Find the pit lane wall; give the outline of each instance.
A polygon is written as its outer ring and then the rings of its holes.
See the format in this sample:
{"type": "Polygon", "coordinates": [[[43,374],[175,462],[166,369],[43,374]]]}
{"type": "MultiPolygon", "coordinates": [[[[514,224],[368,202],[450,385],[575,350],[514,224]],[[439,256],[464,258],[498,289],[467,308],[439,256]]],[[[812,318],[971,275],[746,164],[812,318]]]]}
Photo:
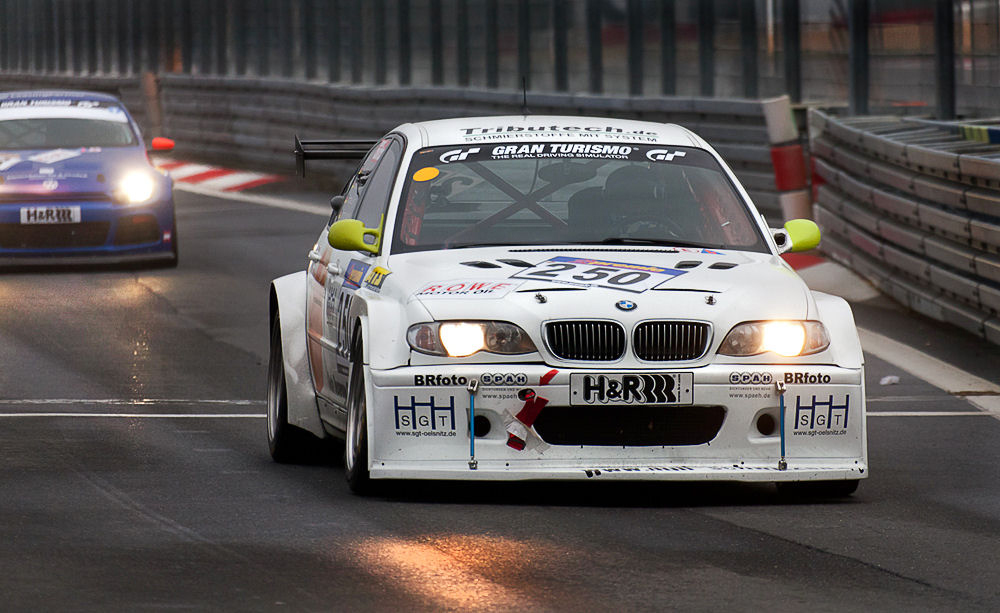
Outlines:
{"type": "MultiPolygon", "coordinates": [[[[466,115],[521,114],[522,94],[517,92],[460,88],[380,87],[349,86],[292,79],[225,77],[170,73],[119,77],[16,74],[0,74],[0,90],[31,88],[62,88],[95,89],[120,95],[148,136],[163,135],[177,140],[177,155],[289,172],[295,168],[291,152],[294,133],[306,138],[377,138],[400,123],[466,115]]],[[[695,131],[711,143],[729,163],[769,222],[777,226],[782,221],[762,100],[683,97],[618,97],[603,95],[539,94],[529,92],[527,102],[531,114],[597,115],[677,123],[695,131]]],[[[330,161],[325,168],[328,172],[343,172],[344,166],[330,161]]]]}
{"type": "Polygon", "coordinates": [[[879,289],[910,308],[936,320],[949,322],[996,343],[1000,343],[1000,145],[985,127],[889,116],[841,118],[813,108],[808,115],[813,172],[814,215],[823,232],[822,249],[826,254],[869,279],[879,289]]]}

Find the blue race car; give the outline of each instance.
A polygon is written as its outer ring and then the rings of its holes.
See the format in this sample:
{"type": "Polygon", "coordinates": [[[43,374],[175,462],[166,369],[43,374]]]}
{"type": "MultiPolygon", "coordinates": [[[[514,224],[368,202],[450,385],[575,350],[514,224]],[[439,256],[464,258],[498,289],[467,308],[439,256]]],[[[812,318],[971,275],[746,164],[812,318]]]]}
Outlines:
{"type": "MultiPolygon", "coordinates": [[[[177,264],[178,252],[171,178],[152,167],[138,126],[118,99],[110,95],[79,91],[21,91],[0,93],[0,266],[79,263],[92,264],[151,260],[170,266],[177,264]]],[[[173,149],[173,140],[153,138],[151,150],[162,151],[173,149]]]]}

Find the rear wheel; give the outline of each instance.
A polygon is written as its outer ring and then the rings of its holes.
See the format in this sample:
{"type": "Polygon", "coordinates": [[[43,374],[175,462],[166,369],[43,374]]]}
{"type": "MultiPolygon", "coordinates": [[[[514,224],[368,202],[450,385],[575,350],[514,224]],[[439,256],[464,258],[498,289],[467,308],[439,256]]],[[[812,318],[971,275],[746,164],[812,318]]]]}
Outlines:
{"type": "Polygon", "coordinates": [[[348,391],[349,395],[345,451],[345,474],[350,489],[357,494],[368,494],[371,490],[367,434],[367,422],[366,389],[362,357],[362,348],[360,343],[356,343],[352,352],[353,358],[348,391]]]}
{"type": "Polygon", "coordinates": [[[307,432],[288,423],[287,393],[284,368],[279,317],[276,314],[272,323],[267,383],[267,435],[270,454],[275,461],[282,463],[297,462],[309,459],[316,445],[315,437],[307,432]]]}
{"type": "Polygon", "coordinates": [[[776,484],[780,494],[787,497],[806,498],[839,498],[851,496],[858,488],[860,480],[854,479],[850,480],[840,480],[805,482],[780,482],[776,484]]]}

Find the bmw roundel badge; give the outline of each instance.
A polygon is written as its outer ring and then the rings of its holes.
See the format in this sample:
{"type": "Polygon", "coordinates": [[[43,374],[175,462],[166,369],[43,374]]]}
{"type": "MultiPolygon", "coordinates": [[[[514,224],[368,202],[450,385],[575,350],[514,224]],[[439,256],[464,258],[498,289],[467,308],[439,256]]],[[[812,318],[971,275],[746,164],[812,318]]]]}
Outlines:
{"type": "Polygon", "coordinates": [[[626,311],[631,311],[637,308],[637,304],[630,300],[620,300],[615,305],[619,310],[626,311]]]}

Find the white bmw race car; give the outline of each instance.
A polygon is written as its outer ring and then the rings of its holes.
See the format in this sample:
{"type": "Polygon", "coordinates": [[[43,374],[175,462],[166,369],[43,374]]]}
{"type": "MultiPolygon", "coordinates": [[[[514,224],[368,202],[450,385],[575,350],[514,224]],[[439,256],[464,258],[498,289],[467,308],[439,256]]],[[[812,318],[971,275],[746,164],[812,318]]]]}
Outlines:
{"type": "Polygon", "coordinates": [[[295,141],[298,160],[363,157],[309,255],[308,269],[273,280],[270,292],[271,336],[267,427],[270,450],[276,461],[294,460],[315,437],[344,437],[347,480],[354,491],[365,491],[375,479],[549,480],[591,479],[764,481],[819,494],[850,495],[868,472],[863,357],[851,310],[844,300],[809,289],[778,254],[809,249],[820,241],[816,224],[800,219],[770,230],[725,162],[702,138],[676,125],[602,118],[518,116],[462,118],[401,125],[379,141],[295,141]]]}

